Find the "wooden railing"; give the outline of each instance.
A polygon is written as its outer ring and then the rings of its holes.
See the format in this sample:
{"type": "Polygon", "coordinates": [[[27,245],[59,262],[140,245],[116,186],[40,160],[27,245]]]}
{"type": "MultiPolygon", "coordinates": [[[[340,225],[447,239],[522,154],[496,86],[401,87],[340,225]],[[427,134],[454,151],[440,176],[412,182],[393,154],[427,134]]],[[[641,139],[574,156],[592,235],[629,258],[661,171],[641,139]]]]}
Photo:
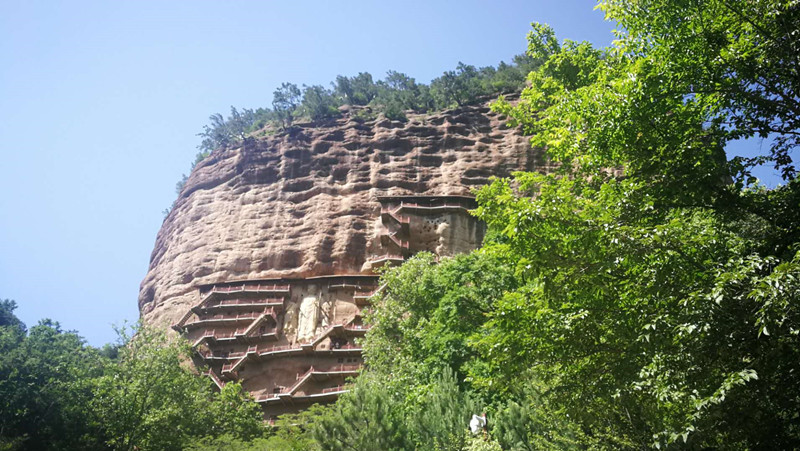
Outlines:
{"type": "Polygon", "coordinates": [[[396,212],[406,208],[411,209],[428,209],[451,208],[457,208],[467,210],[471,208],[459,203],[445,202],[441,204],[437,203],[433,203],[426,205],[421,204],[413,202],[402,202],[393,210],[396,212]]]}
{"type": "Polygon", "coordinates": [[[409,249],[409,241],[403,240],[402,240],[396,237],[396,232],[391,234],[384,235],[386,236],[394,243],[399,247],[402,249],[409,249]]]}
{"type": "Polygon", "coordinates": [[[191,324],[194,324],[200,322],[216,321],[223,320],[229,320],[234,321],[252,319],[256,319],[262,314],[258,312],[252,312],[250,313],[246,313],[235,315],[215,314],[217,315],[203,315],[199,317],[197,322],[191,324]]]}
{"type": "Polygon", "coordinates": [[[208,373],[207,373],[217,386],[217,387],[221,389],[225,387],[225,382],[221,380],[213,370],[209,369],[208,373]]]}
{"type": "Polygon", "coordinates": [[[332,290],[335,289],[355,289],[357,290],[362,288],[362,286],[359,282],[341,281],[333,281],[328,283],[328,288],[332,290]]]}
{"type": "Polygon", "coordinates": [[[184,325],[189,318],[194,312],[190,309],[183,315],[179,321],[172,326],[173,329],[179,332],[183,329],[184,325]]]}
{"type": "Polygon", "coordinates": [[[277,318],[274,312],[270,307],[270,312],[265,312],[262,314],[240,333],[245,336],[251,336],[253,331],[268,317],[271,318],[277,327],[277,318]]]}
{"type": "Polygon", "coordinates": [[[237,358],[244,354],[240,352],[215,352],[197,349],[196,351],[202,358],[206,360],[217,359],[224,360],[237,358]]]}
{"type": "Polygon", "coordinates": [[[261,352],[274,352],[286,350],[295,349],[295,348],[299,349],[299,347],[294,345],[281,345],[279,346],[275,345],[277,346],[272,346],[269,348],[261,352]]]}
{"type": "Polygon", "coordinates": [[[341,350],[362,349],[362,346],[357,344],[351,343],[347,343],[343,345],[341,345],[338,347],[332,347],[329,349],[333,351],[337,350],[341,350]]]}
{"type": "Polygon", "coordinates": [[[347,372],[356,372],[362,368],[362,365],[358,364],[352,365],[348,365],[340,364],[342,365],[337,365],[325,371],[319,371],[324,373],[347,372]]]}
{"type": "Polygon", "coordinates": [[[410,218],[403,216],[398,214],[401,208],[402,207],[398,207],[394,209],[383,207],[381,210],[381,215],[387,215],[391,217],[396,221],[401,224],[410,224],[410,218]]]}
{"type": "MultiPolygon", "coordinates": [[[[308,372],[298,379],[291,387],[281,387],[278,392],[268,393],[259,395],[256,399],[257,402],[264,402],[270,400],[275,400],[279,399],[281,395],[287,394],[291,396],[296,389],[309,373],[308,372]]],[[[346,391],[349,390],[350,384],[343,384],[326,388],[321,390],[319,394],[326,394],[346,391]]],[[[360,367],[356,366],[357,367],[354,371],[355,371],[360,367]]]]}
{"type": "Polygon", "coordinates": [[[281,345],[279,346],[273,346],[261,348],[258,349],[257,354],[260,356],[264,356],[273,353],[295,350],[299,350],[303,349],[299,346],[289,345],[281,345]]]}
{"type": "Polygon", "coordinates": [[[249,305],[262,306],[275,307],[283,305],[284,299],[279,298],[245,299],[222,299],[210,301],[201,306],[201,308],[208,309],[218,307],[241,306],[251,306],[249,305]]]}
{"type": "Polygon", "coordinates": [[[198,319],[190,323],[187,323],[182,327],[187,328],[201,326],[205,324],[217,322],[229,323],[233,323],[245,320],[252,320],[257,318],[262,314],[257,312],[252,313],[247,313],[233,316],[220,314],[216,315],[206,315],[198,317],[198,319]]]}
{"type": "Polygon", "coordinates": [[[324,329],[322,333],[313,338],[310,343],[305,344],[306,347],[310,346],[312,348],[316,347],[320,342],[330,335],[334,328],[343,326],[343,324],[336,323],[338,324],[333,324],[329,325],[324,329]]]}
{"type": "Polygon", "coordinates": [[[287,393],[292,394],[306,379],[308,377],[315,371],[312,365],[307,371],[302,374],[297,374],[296,382],[289,387],[285,387],[280,393],[287,393]]]}
{"type": "Polygon", "coordinates": [[[234,323],[246,320],[255,320],[260,318],[265,315],[270,317],[277,322],[277,316],[273,307],[267,307],[261,312],[253,312],[234,315],[219,314],[213,315],[199,315],[197,320],[182,326],[185,328],[196,327],[205,324],[218,322],[227,323],[234,323]]]}
{"type": "Polygon", "coordinates": [[[290,285],[278,284],[244,283],[240,284],[223,286],[213,286],[208,293],[225,293],[248,292],[288,292],[290,289],[290,285]]]}
{"type": "MultiPolygon", "coordinates": [[[[211,338],[216,340],[221,339],[231,339],[239,337],[245,337],[248,328],[239,328],[232,332],[217,332],[216,329],[206,329],[203,334],[198,338],[198,342],[202,340],[207,338],[211,338]]],[[[269,335],[277,333],[277,327],[272,327],[268,329],[265,329],[265,331],[262,335],[269,335]]]]}
{"type": "Polygon", "coordinates": [[[315,371],[313,364],[310,368],[303,373],[302,374],[298,373],[296,377],[296,380],[299,380],[304,378],[315,371]]]}
{"type": "Polygon", "coordinates": [[[365,331],[370,330],[371,326],[360,324],[349,324],[344,326],[345,330],[356,331],[365,331]]]}
{"type": "Polygon", "coordinates": [[[256,399],[256,402],[263,402],[269,399],[277,399],[277,394],[261,394],[263,395],[259,395],[256,399]]]}
{"type": "Polygon", "coordinates": [[[346,385],[338,385],[338,386],[326,388],[321,391],[322,394],[338,392],[342,391],[346,391],[348,386],[346,385]]]}
{"type": "Polygon", "coordinates": [[[392,254],[383,254],[385,255],[378,256],[374,256],[370,258],[369,262],[374,263],[374,262],[387,261],[404,261],[405,259],[402,255],[392,254]]]}
{"type": "Polygon", "coordinates": [[[197,352],[205,359],[224,359],[222,360],[238,359],[247,355],[258,355],[262,353],[271,352],[277,350],[293,348],[290,346],[280,346],[278,347],[274,346],[261,348],[259,345],[250,345],[246,351],[224,352],[214,352],[198,350],[197,352]]]}
{"type": "Polygon", "coordinates": [[[298,374],[296,381],[292,386],[284,388],[280,393],[287,393],[292,394],[307,378],[313,374],[338,373],[353,373],[358,371],[361,367],[361,365],[338,365],[325,370],[320,370],[316,369],[312,366],[305,372],[302,374],[298,374]]]}

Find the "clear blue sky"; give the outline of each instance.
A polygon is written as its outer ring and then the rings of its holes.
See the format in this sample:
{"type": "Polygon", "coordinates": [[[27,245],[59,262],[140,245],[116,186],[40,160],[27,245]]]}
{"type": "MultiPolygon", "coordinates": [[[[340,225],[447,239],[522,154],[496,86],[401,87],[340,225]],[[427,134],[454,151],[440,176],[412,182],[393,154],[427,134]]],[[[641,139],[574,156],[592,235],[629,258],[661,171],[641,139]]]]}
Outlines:
{"type": "Polygon", "coordinates": [[[551,23],[560,37],[609,45],[612,27],[590,1],[407,1],[403,2],[309,1],[48,1],[4,0],[0,7],[0,297],[18,301],[17,315],[30,326],[45,317],[59,321],[65,329],[76,330],[96,347],[115,339],[112,324],[137,320],[138,285],[146,272],[155,237],[163,218],[162,212],[175,198],[174,186],[193,160],[200,131],[211,113],[227,113],[230,106],[253,108],[270,105],[272,92],[282,81],[326,85],[337,76],[366,71],[381,79],[387,70],[399,70],[425,83],[461,61],[478,66],[493,65],[523,51],[530,21],[551,23]]]}

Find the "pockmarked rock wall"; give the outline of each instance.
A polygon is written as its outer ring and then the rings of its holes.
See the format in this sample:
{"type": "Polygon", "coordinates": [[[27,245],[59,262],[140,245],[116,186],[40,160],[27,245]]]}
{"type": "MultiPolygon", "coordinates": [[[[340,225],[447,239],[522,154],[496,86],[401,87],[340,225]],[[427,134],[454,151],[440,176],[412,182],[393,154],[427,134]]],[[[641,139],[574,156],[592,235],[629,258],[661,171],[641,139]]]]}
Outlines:
{"type": "Polygon", "coordinates": [[[326,401],[340,391],[343,380],[361,363],[356,338],[364,335],[360,317],[369,293],[375,289],[374,267],[389,262],[398,262],[425,249],[444,257],[479,247],[485,228],[467,211],[474,206],[471,189],[486,184],[491,176],[507,176],[515,170],[548,170],[540,151],[531,149],[528,139],[506,125],[485,104],[427,115],[410,115],[407,123],[385,119],[361,120],[352,108],[340,118],[324,124],[300,124],[285,132],[264,138],[248,138],[240,147],[218,150],[197,165],[158,234],[148,272],[140,287],[139,306],[144,322],[166,328],[171,326],[188,337],[197,348],[199,362],[209,366],[218,385],[236,379],[264,403],[266,411],[277,413],[302,407],[302,402],[326,401]]]}

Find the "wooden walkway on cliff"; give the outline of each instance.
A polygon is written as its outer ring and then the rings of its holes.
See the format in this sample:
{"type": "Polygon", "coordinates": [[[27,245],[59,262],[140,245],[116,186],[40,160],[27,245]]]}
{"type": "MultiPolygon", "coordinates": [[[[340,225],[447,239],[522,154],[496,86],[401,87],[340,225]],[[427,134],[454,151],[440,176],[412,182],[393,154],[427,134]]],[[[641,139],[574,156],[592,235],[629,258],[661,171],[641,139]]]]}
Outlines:
{"type": "Polygon", "coordinates": [[[221,372],[222,376],[235,378],[238,370],[247,361],[251,359],[261,360],[282,357],[306,355],[360,355],[362,350],[361,345],[351,341],[355,338],[363,337],[369,329],[369,325],[355,324],[351,322],[347,323],[334,324],[327,327],[319,334],[307,343],[277,346],[265,346],[253,345],[249,347],[247,351],[219,354],[199,352],[200,356],[208,361],[221,360],[235,360],[234,362],[222,364],[221,372]],[[349,341],[344,344],[334,344],[327,349],[321,349],[317,346],[327,337],[338,336],[349,341]]]}
{"type": "Polygon", "coordinates": [[[348,390],[345,384],[338,384],[324,388],[317,393],[304,393],[298,396],[298,389],[310,381],[321,382],[329,380],[336,380],[342,382],[347,378],[357,376],[363,365],[357,364],[355,365],[337,365],[324,370],[316,369],[313,365],[304,373],[298,375],[295,383],[288,387],[279,387],[275,392],[268,394],[262,394],[256,398],[256,402],[268,404],[276,403],[291,403],[295,401],[303,401],[317,397],[328,397],[338,395],[348,390]]]}
{"type": "MultiPolygon", "coordinates": [[[[248,362],[262,362],[267,360],[306,356],[348,358],[361,356],[362,348],[354,339],[364,336],[370,327],[361,324],[363,313],[358,308],[354,318],[346,322],[328,325],[308,342],[291,345],[269,345],[266,341],[277,341],[281,337],[282,325],[278,315],[282,313],[294,282],[322,284],[330,291],[345,291],[351,293],[353,302],[358,306],[368,305],[371,296],[380,290],[377,286],[377,275],[347,274],[293,279],[272,279],[260,281],[238,281],[204,286],[200,288],[201,299],[185,313],[172,328],[184,334],[201,328],[199,336],[195,335],[193,346],[198,357],[211,367],[206,373],[217,388],[222,389],[227,381],[239,379],[239,373],[248,362]],[[332,340],[329,346],[319,346],[329,336],[332,340]]],[[[344,389],[342,384],[324,389],[319,393],[297,395],[297,388],[309,380],[317,381],[327,375],[356,375],[356,368],[322,371],[311,368],[289,388],[284,397],[289,396],[294,400],[310,398],[333,399],[344,389]]]]}

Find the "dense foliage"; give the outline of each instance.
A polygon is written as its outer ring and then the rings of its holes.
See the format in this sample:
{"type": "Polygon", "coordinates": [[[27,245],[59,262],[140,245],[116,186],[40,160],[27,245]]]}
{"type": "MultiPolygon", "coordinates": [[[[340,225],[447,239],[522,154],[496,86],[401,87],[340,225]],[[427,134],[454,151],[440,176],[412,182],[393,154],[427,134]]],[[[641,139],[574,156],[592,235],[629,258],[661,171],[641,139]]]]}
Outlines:
{"type": "Polygon", "coordinates": [[[393,119],[405,119],[404,113],[408,111],[425,112],[470,104],[488,96],[519,91],[525,86],[525,75],[540,62],[526,55],[514,56],[512,64],[501,62],[497,68],[489,66],[480,68],[462,63],[454,70],[445,72],[428,85],[417,82],[408,75],[390,70],[384,79],[375,81],[370,73],[363,72],[351,77],[338,75],[330,88],[319,85],[299,87],[291,83],[284,83],[273,92],[272,109],[260,108],[254,111],[245,109],[240,112],[232,107],[231,115],[226,119],[218,113],[210,117],[210,123],[200,135],[204,139],[199,147],[204,153],[242,140],[247,132],[253,132],[267,125],[288,127],[297,119],[319,121],[340,116],[339,107],[343,105],[366,106],[393,119]]]}
{"type": "Polygon", "coordinates": [[[794,178],[791,154],[797,132],[796,116],[785,112],[798,102],[784,91],[797,84],[796,25],[797,3],[759,2],[757,13],[750,2],[687,2],[677,9],[675,3],[606,1],[600,6],[628,30],[613,49],[598,52],[585,43],[557,43],[550,29],[538,26],[531,35],[530,53],[550,55],[541,69],[533,73],[518,105],[501,102],[496,106],[533,134],[533,143],[546,146],[551,157],[563,163],[559,176],[520,174],[512,181],[499,181],[479,192],[479,216],[506,239],[504,246],[484,249],[518,260],[518,273],[527,283],[502,298],[476,341],[491,368],[477,382],[511,384],[525,370],[548,387],[547,400],[570,414],[570,418],[609,446],[687,445],[738,448],[798,446],[800,397],[797,387],[800,318],[798,314],[798,185],[795,181],[769,191],[755,184],[748,170],[755,164],[771,160],[788,181],[794,178]],[[771,154],[757,159],[726,161],[722,148],[731,140],[754,135],[773,138],[771,154]],[[622,178],[608,176],[608,167],[617,167],[622,178]]]}
{"type": "Polygon", "coordinates": [[[612,446],[644,446],[651,443],[668,444],[679,440],[697,445],[747,448],[770,445],[795,446],[799,437],[796,425],[800,397],[797,391],[798,351],[797,279],[800,259],[793,253],[784,258],[756,252],[770,232],[768,223],[752,217],[732,222],[706,207],[657,209],[651,202],[630,204],[630,194],[641,187],[632,179],[600,183],[527,174],[517,176],[520,191],[513,190],[508,181],[499,181],[481,192],[480,216],[501,230],[509,243],[484,249],[518,260],[518,273],[527,283],[503,296],[475,342],[490,368],[478,376],[477,383],[512,386],[527,371],[548,388],[548,401],[565,410],[581,427],[606,436],[612,446]],[[518,193],[536,189],[536,199],[518,193]]]}
{"type": "Polygon", "coordinates": [[[137,328],[135,336],[122,332],[120,345],[96,349],[86,345],[76,333],[63,331],[56,322],[44,320],[29,330],[12,314],[17,304],[6,299],[0,305],[0,392],[0,449],[15,450],[111,449],[128,450],[179,450],[206,437],[225,435],[234,440],[249,440],[266,434],[259,406],[246,395],[238,384],[227,384],[220,393],[214,393],[209,379],[184,367],[188,358],[188,345],[184,342],[167,340],[163,334],[146,328],[137,328]]]}
{"type": "Polygon", "coordinates": [[[415,399],[411,399],[405,385],[399,384],[397,380],[387,380],[374,373],[361,376],[351,392],[344,395],[336,404],[319,415],[311,426],[313,437],[322,449],[337,450],[399,450],[412,449],[463,450],[470,442],[465,427],[476,405],[467,393],[460,389],[452,371],[446,368],[416,381],[415,399]]]}
{"type": "Polygon", "coordinates": [[[238,384],[226,384],[219,394],[213,394],[210,379],[184,368],[190,355],[189,343],[178,339],[171,344],[162,333],[148,328],[139,328],[135,336],[124,337],[126,345],[120,348],[118,363],[107,368],[103,376],[94,381],[94,397],[91,404],[93,410],[102,418],[109,445],[116,449],[181,449],[188,443],[200,437],[228,434],[247,439],[263,434],[261,411],[258,405],[250,400],[238,384]]]}
{"type": "Polygon", "coordinates": [[[4,299],[0,305],[0,449],[29,449],[33,450],[60,449],[102,449],[103,444],[101,425],[95,415],[86,408],[92,398],[91,380],[102,374],[105,361],[97,350],[86,347],[76,334],[62,331],[58,323],[45,320],[27,330],[25,326],[14,314],[16,302],[4,299]]]}

